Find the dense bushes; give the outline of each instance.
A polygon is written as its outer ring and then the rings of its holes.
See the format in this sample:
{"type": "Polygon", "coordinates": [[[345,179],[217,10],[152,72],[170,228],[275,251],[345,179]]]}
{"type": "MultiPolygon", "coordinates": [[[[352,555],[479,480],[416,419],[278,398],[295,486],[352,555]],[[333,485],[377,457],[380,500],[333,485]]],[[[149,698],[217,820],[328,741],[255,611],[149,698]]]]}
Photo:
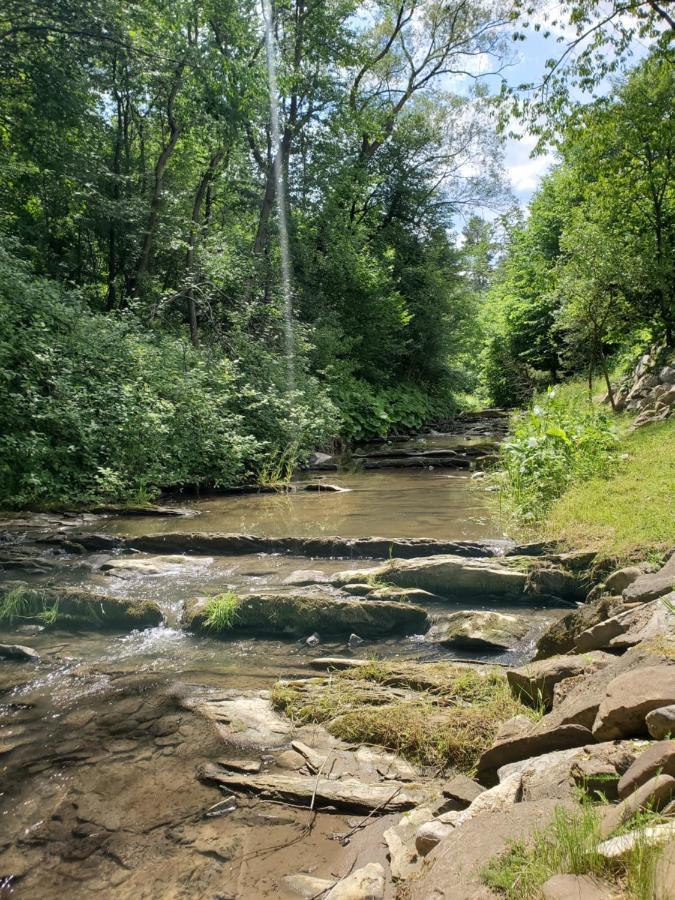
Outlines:
{"type": "Polygon", "coordinates": [[[520,520],[527,523],[539,522],[572,482],[584,481],[594,476],[609,474],[613,467],[618,439],[605,412],[594,407],[589,399],[578,397],[569,390],[550,390],[527,410],[514,416],[511,437],[500,449],[500,478],[506,503],[520,520]]]}
{"type": "Polygon", "coordinates": [[[149,496],[161,486],[216,486],[236,484],[251,478],[265,464],[292,445],[300,456],[325,441],[339,426],[338,414],[318,382],[299,373],[302,389],[289,397],[285,385],[285,362],[256,347],[256,360],[241,361],[250,348],[231,360],[217,346],[196,350],[177,336],[143,330],[131,314],[103,315],[90,312],[77,295],[49,281],[32,277],[26,266],[0,247],[0,502],[11,505],[149,496]]]}
{"type": "Polygon", "coordinates": [[[347,377],[331,384],[331,392],[342,416],[342,435],[349,440],[356,441],[385,436],[398,430],[418,430],[425,424],[438,419],[450,417],[457,410],[452,391],[440,392],[435,396],[413,384],[401,384],[394,386],[376,388],[364,381],[351,377],[347,377]]]}

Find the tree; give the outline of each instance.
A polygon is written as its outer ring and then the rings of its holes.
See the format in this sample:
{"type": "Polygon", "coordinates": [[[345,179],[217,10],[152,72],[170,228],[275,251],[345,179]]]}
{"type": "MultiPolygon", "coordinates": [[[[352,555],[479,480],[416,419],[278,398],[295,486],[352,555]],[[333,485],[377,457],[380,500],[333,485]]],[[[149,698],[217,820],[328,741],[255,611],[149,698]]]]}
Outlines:
{"type": "Polygon", "coordinates": [[[540,146],[559,135],[581,95],[594,96],[608,79],[629,66],[636,49],[650,45],[654,56],[672,65],[672,41],[675,30],[675,20],[669,0],[638,0],[628,3],[623,0],[565,0],[550,7],[539,0],[515,0],[512,13],[515,29],[512,36],[514,41],[524,41],[529,29],[554,40],[557,46],[545,65],[541,79],[512,88],[504,82],[502,88],[506,119],[512,116],[526,124],[531,131],[540,135],[540,146]]]}
{"type": "Polygon", "coordinates": [[[622,255],[616,253],[616,247],[608,245],[603,228],[588,220],[581,206],[566,230],[562,243],[563,254],[557,271],[557,290],[561,298],[560,327],[577,354],[587,356],[589,392],[592,388],[593,373],[598,364],[604,377],[611,406],[615,410],[615,402],[608,369],[605,346],[618,346],[630,313],[622,291],[622,284],[625,280],[622,255]]]}

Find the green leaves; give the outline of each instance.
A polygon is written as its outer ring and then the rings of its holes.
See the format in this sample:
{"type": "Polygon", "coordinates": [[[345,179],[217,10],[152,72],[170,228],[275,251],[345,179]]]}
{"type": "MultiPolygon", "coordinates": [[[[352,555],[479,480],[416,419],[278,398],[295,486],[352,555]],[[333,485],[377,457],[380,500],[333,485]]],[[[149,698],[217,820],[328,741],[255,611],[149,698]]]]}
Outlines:
{"type": "Polygon", "coordinates": [[[618,439],[607,415],[594,407],[589,399],[585,401],[576,398],[571,392],[550,390],[526,411],[513,417],[511,436],[500,450],[501,473],[499,478],[506,501],[517,518],[524,523],[534,523],[542,520],[553,504],[573,481],[582,481],[597,475],[608,475],[614,466],[618,439]]]}

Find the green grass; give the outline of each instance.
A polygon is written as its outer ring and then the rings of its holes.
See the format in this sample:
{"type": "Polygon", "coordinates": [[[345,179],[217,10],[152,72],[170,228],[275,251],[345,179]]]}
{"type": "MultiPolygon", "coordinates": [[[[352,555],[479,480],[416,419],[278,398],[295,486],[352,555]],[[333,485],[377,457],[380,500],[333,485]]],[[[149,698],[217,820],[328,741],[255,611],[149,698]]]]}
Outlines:
{"type": "Polygon", "coordinates": [[[241,600],[237,597],[233,592],[229,591],[211,598],[207,602],[205,612],[204,623],[207,628],[216,631],[226,630],[232,628],[237,617],[237,610],[241,600]]]}
{"type": "Polygon", "coordinates": [[[298,723],[322,723],[332,735],[350,742],[380,745],[418,763],[436,766],[453,766],[465,772],[471,772],[481,754],[491,744],[502,721],[529,710],[513,698],[503,673],[493,671],[482,673],[472,669],[440,664],[393,664],[372,660],[366,667],[334,673],[309,692],[294,683],[278,683],[273,690],[273,705],[298,723]]]}
{"type": "Polygon", "coordinates": [[[527,844],[521,841],[513,841],[505,852],[489,861],[482,873],[483,882],[509,900],[538,900],[541,896],[541,887],[548,879],[557,874],[589,875],[599,877],[613,884],[620,895],[635,900],[651,900],[654,895],[654,877],[657,861],[662,847],[649,842],[644,835],[645,829],[664,820],[656,814],[648,811],[640,813],[623,826],[616,834],[638,830],[638,839],[632,850],[618,859],[608,860],[595,850],[601,841],[599,808],[585,801],[574,814],[560,806],[556,811],[551,825],[534,833],[527,844]]]}
{"type": "Polygon", "coordinates": [[[671,544],[675,523],[675,419],[661,423],[649,425],[627,434],[624,423],[616,470],[609,479],[597,478],[572,486],[553,506],[539,533],[544,539],[557,540],[571,546],[594,546],[604,556],[625,560],[660,556],[671,544]]]}
{"type": "Polygon", "coordinates": [[[37,621],[47,626],[54,625],[59,618],[59,600],[51,600],[40,592],[23,587],[17,586],[0,597],[0,625],[12,626],[24,620],[37,621]]]}
{"type": "Polygon", "coordinates": [[[519,841],[513,842],[505,853],[491,860],[483,871],[482,876],[485,883],[505,896],[509,900],[527,900],[539,897],[541,886],[554,874],[602,874],[604,859],[594,850],[600,841],[600,820],[596,811],[588,805],[581,807],[577,814],[571,814],[562,807],[556,809],[553,822],[548,828],[535,832],[529,845],[519,841]]]}

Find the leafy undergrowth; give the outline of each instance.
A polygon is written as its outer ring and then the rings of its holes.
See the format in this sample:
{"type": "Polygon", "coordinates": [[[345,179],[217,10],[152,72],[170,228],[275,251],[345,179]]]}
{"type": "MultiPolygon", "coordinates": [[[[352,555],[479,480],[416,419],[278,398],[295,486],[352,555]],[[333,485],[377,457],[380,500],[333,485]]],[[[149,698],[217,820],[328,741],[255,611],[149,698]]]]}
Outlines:
{"type": "Polygon", "coordinates": [[[658,561],[671,544],[675,513],[675,421],[671,419],[631,431],[634,415],[611,416],[605,407],[589,399],[587,386],[574,380],[535,400],[531,408],[513,418],[512,431],[500,454],[500,468],[492,478],[500,486],[503,508],[511,520],[511,531],[522,539],[554,541],[569,547],[593,547],[602,558],[620,563],[647,558],[658,561]]]}
{"type": "Polygon", "coordinates": [[[505,852],[489,861],[481,874],[485,884],[510,900],[539,900],[543,884],[556,874],[589,875],[604,879],[614,885],[620,895],[635,900],[650,900],[654,895],[654,879],[656,864],[662,848],[650,842],[646,835],[646,828],[663,821],[658,815],[650,812],[640,813],[620,829],[620,833],[636,830],[638,834],[634,847],[620,858],[608,860],[598,852],[597,847],[601,841],[599,808],[586,802],[575,813],[559,807],[550,826],[535,832],[527,844],[521,841],[513,841],[505,852]]]}
{"type": "Polygon", "coordinates": [[[519,524],[527,526],[540,522],[555,502],[573,484],[593,478],[606,478],[612,471],[615,463],[618,438],[614,425],[606,411],[595,406],[587,396],[580,395],[576,385],[555,388],[537,398],[530,408],[514,416],[509,437],[500,448],[500,471],[497,477],[505,506],[519,524]]]}
{"type": "Polygon", "coordinates": [[[394,665],[377,661],[362,668],[335,673],[310,687],[278,682],[273,691],[273,704],[296,722],[323,724],[331,734],[347,741],[380,745],[418,763],[435,766],[451,766],[465,772],[471,771],[480,755],[491,744],[501,722],[520,713],[529,713],[528,709],[512,697],[503,673],[493,671],[485,672],[443,664],[394,665]]]}
{"type": "Polygon", "coordinates": [[[671,546],[675,515],[675,421],[671,420],[646,426],[624,436],[619,447],[619,460],[615,471],[609,479],[593,478],[583,483],[573,485],[552,508],[541,530],[544,538],[561,541],[571,546],[594,546],[605,556],[622,559],[657,557],[671,546]]]}

